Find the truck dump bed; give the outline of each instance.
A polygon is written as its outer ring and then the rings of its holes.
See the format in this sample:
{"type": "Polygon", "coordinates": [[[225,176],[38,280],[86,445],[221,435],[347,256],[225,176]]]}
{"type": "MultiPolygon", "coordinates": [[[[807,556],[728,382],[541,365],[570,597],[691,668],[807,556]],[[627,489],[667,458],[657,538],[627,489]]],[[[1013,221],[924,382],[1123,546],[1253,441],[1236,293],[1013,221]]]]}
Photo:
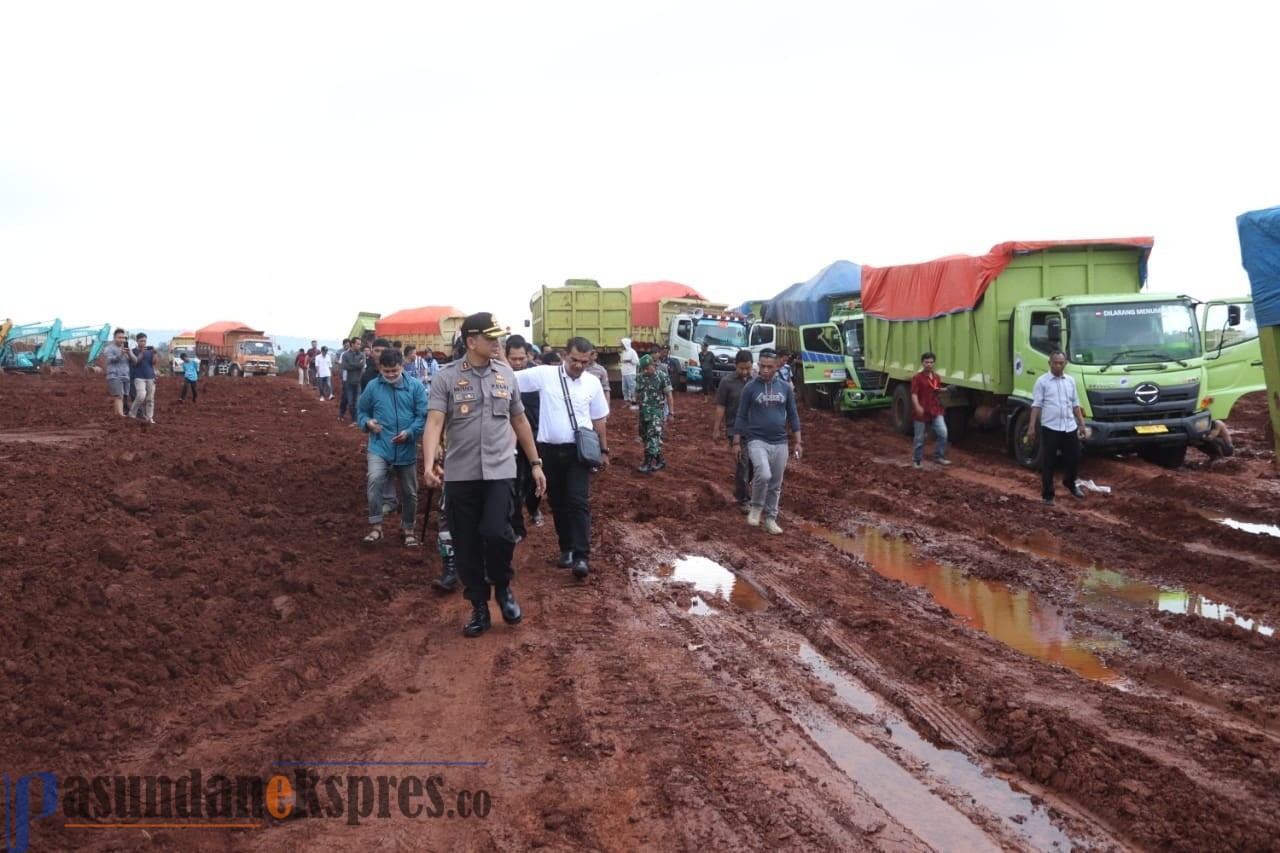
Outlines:
{"type": "Polygon", "coordinates": [[[878,268],[863,266],[862,293],[865,318],[865,350],[867,367],[901,380],[910,378],[918,369],[921,353],[935,351],[939,371],[946,383],[1001,394],[1011,393],[1014,383],[1009,322],[1015,305],[1026,300],[1078,295],[1139,293],[1146,278],[1146,260],[1152,245],[1150,237],[1112,240],[1004,243],[983,256],[954,256],[920,264],[878,268]]]}

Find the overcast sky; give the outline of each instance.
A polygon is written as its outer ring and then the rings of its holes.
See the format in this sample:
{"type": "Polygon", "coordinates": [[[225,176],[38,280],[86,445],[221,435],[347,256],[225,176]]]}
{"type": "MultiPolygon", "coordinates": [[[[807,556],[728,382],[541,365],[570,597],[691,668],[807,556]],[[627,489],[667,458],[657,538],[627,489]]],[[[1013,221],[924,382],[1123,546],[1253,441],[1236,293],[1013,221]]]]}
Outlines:
{"type": "Polygon", "coordinates": [[[283,335],[340,339],[360,312],[440,304],[496,312],[504,324],[519,327],[537,286],[585,276],[611,286],[658,279],[679,280],[725,303],[768,297],[839,259],[880,266],[983,251],[1002,241],[1154,235],[1150,289],[1202,296],[1248,294],[1233,218],[1243,211],[1280,204],[1275,41],[1280,5],[1260,2],[859,2],[855,0],[576,2],[83,2],[0,0],[0,319],[176,329],[232,318],[283,335]]]}

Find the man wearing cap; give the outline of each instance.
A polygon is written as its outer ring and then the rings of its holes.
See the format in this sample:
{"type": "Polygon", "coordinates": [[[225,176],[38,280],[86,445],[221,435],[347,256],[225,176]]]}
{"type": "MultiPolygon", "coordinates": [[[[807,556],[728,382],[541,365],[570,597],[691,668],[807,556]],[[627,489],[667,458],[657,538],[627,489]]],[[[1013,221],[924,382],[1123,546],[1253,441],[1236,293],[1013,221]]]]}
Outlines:
{"type": "Polygon", "coordinates": [[[460,332],[466,353],[439,370],[430,384],[423,458],[427,461],[425,479],[428,487],[439,488],[443,479],[431,467],[445,429],[449,430],[442,477],[447,485],[446,511],[453,540],[457,570],[464,586],[464,597],[473,603],[473,614],[463,629],[464,636],[477,637],[490,628],[489,598],[492,585],[504,622],[513,625],[521,622],[522,612],[509,586],[514,576],[512,561],[516,539],[510,523],[514,494],[516,439],[530,461],[536,490],[540,495],[547,488],[541,460],[521,401],[514,371],[494,358],[500,354],[500,338],[505,332],[489,312],[480,312],[464,319],[460,332]]]}
{"type": "Polygon", "coordinates": [[[571,568],[575,577],[583,580],[589,573],[590,538],[589,481],[591,469],[579,463],[573,427],[593,429],[599,436],[603,466],[608,466],[608,442],[605,428],[609,409],[608,399],[600,382],[585,372],[592,361],[593,344],[585,338],[575,337],[568,342],[567,353],[561,365],[545,365],[526,369],[516,374],[520,392],[539,392],[538,451],[545,463],[548,500],[551,506],[561,553],[557,565],[563,568],[571,568]],[[572,400],[572,420],[566,397],[572,400]]]}

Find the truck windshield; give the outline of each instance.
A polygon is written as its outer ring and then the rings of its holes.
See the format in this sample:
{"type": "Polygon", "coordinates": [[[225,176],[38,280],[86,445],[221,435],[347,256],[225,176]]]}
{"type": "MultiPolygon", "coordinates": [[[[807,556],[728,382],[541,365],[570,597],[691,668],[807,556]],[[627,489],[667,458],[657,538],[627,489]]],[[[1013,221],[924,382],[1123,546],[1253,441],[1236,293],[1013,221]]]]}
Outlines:
{"type": "Polygon", "coordinates": [[[846,354],[855,359],[862,357],[862,337],[863,325],[861,321],[849,320],[842,324],[846,354]]]}
{"type": "Polygon", "coordinates": [[[704,341],[712,346],[722,346],[742,348],[748,346],[747,324],[738,321],[703,319],[699,319],[694,327],[693,338],[694,343],[700,344],[704,341]]]}
{"type": "Polygon", "coordinates": [[[240,343],[240,352],[250,355],[272,355],[273,351],[271,343],[266,341],[245,341],[240,343]]]}
{"type": "Polygon", "coordinates": [[[1191,305],[1186,302],[1171,300],[1163,302],[1141,302],[1070,306],[1066,308],[1069,358],[1075,364],[1117,365],[1182,360],[1198,357],[1201,353],[1197,322],[1191,305]]]}

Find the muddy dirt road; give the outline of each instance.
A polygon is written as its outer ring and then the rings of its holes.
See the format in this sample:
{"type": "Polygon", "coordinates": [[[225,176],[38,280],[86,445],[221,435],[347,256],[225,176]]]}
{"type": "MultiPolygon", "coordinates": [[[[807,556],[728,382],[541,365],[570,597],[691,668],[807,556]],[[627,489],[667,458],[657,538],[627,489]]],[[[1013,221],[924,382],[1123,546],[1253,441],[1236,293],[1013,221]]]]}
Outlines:
{"type": "Polygon", "coordinates": [[[1036,476],[1011,465],[999,436],[974,434],[950,453],[954,466],[911,469],[908,440],[892,432],[886,415],[851,420],[804,411],[807,457],[788,468],[779,537],[749,529],[732,504],[730,451],[710,440],[711,406],[679,394],[664,473],[641,476],[633,413],[614,401],[614,467],[594,479],[594,572],[584,584],[549,563],[557,555],[549,521],[517,550],[517,589],[526,620],[465,640],[466,603],[431,591],[435,549],[362,545],[364,455],[360,436],[291,380],[206,380],[198,406],[176,404],[179,382],[161,378],[155,427],[112,418],[101,378],[0,375],[0,462],[5,494],[0,523],[0,769],[12,779],[46,770],[60,779],[58,808],[31,823],[31,849],[230,848],[635,849],[1114,849],[1273,850],[1280,832],[1280,475],[1264,435],[1265,401],[1246,399],[1232,418],[1239,454],[1213,463],[1195,451],[1172,472],[1132,459],[1087,458],[1081,475],[1112,491],[1041,507],[1036,476]],[[197,815],[162,793],[154,815],[118,813],[129,786],[75,796],[73,777],[184,776],[206,793],[197,815]],[[261,789],[227,793],[215,775],[303,778],[320,778],[319,793],[303,788],[286,820],[264,813],[261,789]]]}

